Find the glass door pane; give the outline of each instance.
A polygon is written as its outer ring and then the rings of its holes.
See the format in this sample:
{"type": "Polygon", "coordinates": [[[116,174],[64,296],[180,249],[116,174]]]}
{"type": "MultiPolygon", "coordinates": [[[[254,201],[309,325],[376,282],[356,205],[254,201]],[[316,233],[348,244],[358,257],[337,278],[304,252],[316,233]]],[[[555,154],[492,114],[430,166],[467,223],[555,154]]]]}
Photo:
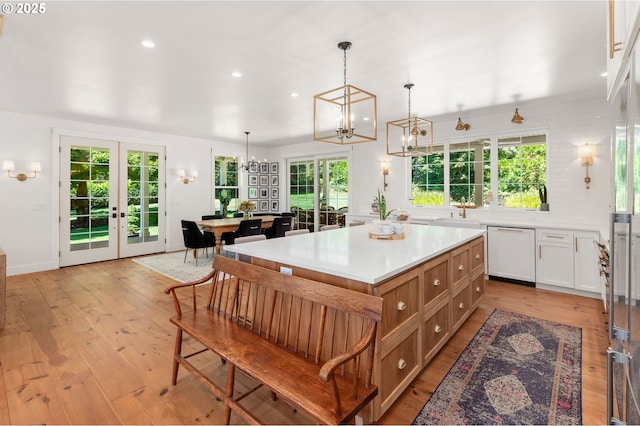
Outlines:
{"type": "Polygon", "coordinates": [[[348,204],[349,200],[348,187],[349,178],[348,173],[349,166],[348,157],[328,157],[296,160],[289,161],[289,204],[295,216],[298,229],[306,228],[312,232],[327,224],[334,224],[345,225],[345,219],[344,215],[348,210],[348,204]]]}
{"type": "Polygon", "coordinates": [[[318,191],[320,204],[319,209],[319,222],[318,226],[337,224],[341,226],[345,226],[345,220],[344,213],[348,212],[348,163],[347,158],[326,158],[318,160],[318,191]]]}
{"type": "Polygon", "coordinates": [[[116,258],[118,249],[117,242],[117,198],[117,142],[81,138],[63,137],[61,141],[60,204],[60,262],[61,266],[99,261],[116,258]]]}
{"type": "Polygon", "coordinates": [[[120,257],[126,257],[162,251],[165,249],[164,234],[164,147],[145,145],[121,144],[121,156],[120,187],[121,199],[120,206],[126,206],[126,210],[122,209],[119,214],[120,226],[120,257]]]}
{"type": "Polygon", "coordinates": [[[290,184],[289,193],[289,203],[291,212],[294,213],[297,229],[309,229],[312,233],[314,229],[315,207],[315,167],[314,160],[304,160],[290,161],[289,166],[289,180],[290,184]]]}

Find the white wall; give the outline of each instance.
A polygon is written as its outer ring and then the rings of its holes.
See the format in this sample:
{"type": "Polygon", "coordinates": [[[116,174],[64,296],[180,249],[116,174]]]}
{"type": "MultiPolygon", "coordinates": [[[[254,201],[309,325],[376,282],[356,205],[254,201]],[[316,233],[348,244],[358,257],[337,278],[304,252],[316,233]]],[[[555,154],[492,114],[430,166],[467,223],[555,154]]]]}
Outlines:
{"type": "MultiPolygon", "coordinates": [[[[71,121],[0,111],[0,160],[13,159],[18,170],[27,170],[31,161],[41,161],[42,171],[37,178],[22,182],[0,176],[0,197],[2,204],[0,211],[0,245],[7,254],[8,274],[12,275],[56,268],[58,264],[58,141],[51,135],[55,132],[166,146],[167,162],[167,251],[183,249],[179,219],[197,219],[203,214],[211,212],[211,154],[244,156],[244,141],[241,137],[236,144],[71,121]],[[177,169],[198,170],[198,181],[185,186],[176,175],[177,169]]],[[[454,132],[457,116],[433,117],[435,140],[465,139],[539,130],[548,130],[548,180],[550,212],[515,212],[502,209],[479,209],[469,212],[469,216],[513,217],[528,221],[547,220],[596,226],[606,235],[609,206],[611,201],[610,154],[611,112],[607,101],[592,98],[587,100],[552,99],[518,104],[526,122],[517,126],[509,122],[514,110],[513,106],[471,111],[461,114],[464,121],[472,125],[468,132],[454,132]],[[597,144],[600,150],[589,172],[592,178],[591,189],[587,190],[583,181],[585,170],[576,156],[576,147],[586,142],[597,144]]],[[[382,184],[380,161],[390,159],[387,196],[389,208],[405,208],[415,215],[449,215],[450,208],[411,207],[409,203],[409,179],[407,159],[386,156],[385,123],[379,123],[378,142],[344,146],[312,142],[266,150],[252,147],[250,154],[260,158],[267,156],[270,161],[280,161],[281,211],[286,208],[286,159],[304,156],[346,153],[351,155],[350,194],[351,212],[368,212],[373,198],[382,184]]],[[[246,195],[246,174],[241,174],[241,193],[246,195]]]]}

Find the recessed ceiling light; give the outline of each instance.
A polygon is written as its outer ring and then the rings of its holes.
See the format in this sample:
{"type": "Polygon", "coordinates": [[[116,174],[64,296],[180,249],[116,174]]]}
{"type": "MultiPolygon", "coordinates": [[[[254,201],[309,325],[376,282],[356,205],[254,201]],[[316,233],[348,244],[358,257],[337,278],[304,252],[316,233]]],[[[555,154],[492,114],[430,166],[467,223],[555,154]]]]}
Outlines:
{"type": "Polygon", "coordinates": [[[369,121],[370,120],[369,117],[363,117],[363,121],[369,121]]]}
{"type": "Polygon", "coordinates": [[[239,71],[235,71],[230,74],[234,77],[238,78],[242,77],[242,73],[238,72],[239,71]]]}
{"type": "Polygon", "coordinates": [[[292,97],[297,97],[300,95],[296,92],[291,92],[290,95],[292,97]]]}
{"type": "Polygon", "coordinates": [[[148,40],[143,40],[141,43],[142,46],[146,48],[153,48],[155,47],[155,43],[151,40],[150,40],[146,39],[148,40]]]}
{"type": "Polygon", "coordinates": [[[600,74],[601,77],[606,77],[608,74],[608,72],[606,71],[600,74]]]}

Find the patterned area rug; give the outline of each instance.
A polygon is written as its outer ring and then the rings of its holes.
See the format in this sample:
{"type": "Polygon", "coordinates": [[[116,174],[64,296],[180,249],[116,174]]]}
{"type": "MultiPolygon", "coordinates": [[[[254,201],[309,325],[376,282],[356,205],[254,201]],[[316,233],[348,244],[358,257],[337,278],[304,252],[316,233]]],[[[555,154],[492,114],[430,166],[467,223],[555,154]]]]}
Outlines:
{"type": "Polygon", "coordinates": [[[184,251],[174,252],[135,258],[131,260],[143,266],[180,282],[189,282],[203,277],[212,269],[212,250],[209,250],[209,255],[208,259],[200,250],[197,267],[192,251],[188,252],[185,263],[184,251]]]}
{"type": "Polygon", "coordinates": [[[548,424],[581,424],[581,344],[582,329],[501,310],[495,310],[484,324],[447,374],[412,424],[528,424],[533,425],[548,424]]]}

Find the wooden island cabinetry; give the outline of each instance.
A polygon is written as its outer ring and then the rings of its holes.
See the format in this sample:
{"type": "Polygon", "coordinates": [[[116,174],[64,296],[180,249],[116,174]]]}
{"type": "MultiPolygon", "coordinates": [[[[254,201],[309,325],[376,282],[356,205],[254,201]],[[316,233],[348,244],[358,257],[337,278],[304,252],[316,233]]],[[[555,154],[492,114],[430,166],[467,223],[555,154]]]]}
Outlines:
{"type": "Polygon", "coordinates": [[[481,230],[461,229],[416,225],[406,231],[406,239],[393,241],[374,241],[366,238],[367,226],[356,227],[232,246],[228,250],[251,256],[255,264],[277,270],[284,268],[292,274],[346,288],[383,297],[382,320],[378,328],[374,360],[373,381],[379,388],[378,396],[361,414],[365,423],[375,422],[382,416],[473,312],[484,296],[484,234],[481,230]],[[367,251],[369,246],[377,247],[376,251],[367,251]]]}
{"type": "Polygon", "coordinates": [[[376,349],[377,356],[374,366],[374,381],[379,387],[379,395],[373,404],[373,420],[379,419],[397,399],[412,381],[445,344],[476,308],[484,295],[484,238],[479,238],[441,255],[406,273],[373,287],[373,294],[383,298],[383,321],[379,331],[379,340],[376,349]]]}

